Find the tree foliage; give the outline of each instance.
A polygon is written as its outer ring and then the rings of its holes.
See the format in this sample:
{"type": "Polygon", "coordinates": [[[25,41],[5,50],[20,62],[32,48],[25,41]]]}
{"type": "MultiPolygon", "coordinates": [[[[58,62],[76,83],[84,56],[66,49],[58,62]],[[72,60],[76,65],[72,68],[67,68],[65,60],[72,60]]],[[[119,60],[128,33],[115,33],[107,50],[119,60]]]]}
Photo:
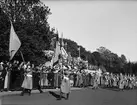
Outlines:
{"type": "MultiPolygon", "coordinates": [[[[50,48],[51,36],[55,34],[54,29],[51,29],[47,21],[49,15],[51,14],[50,9],[38,0],[3,0],[0,5],[1,9],[0,10],[0,38],[1,36],[0,51],[1,57],[5,56],[8,60],[8,51],[9,43],[10,21],[12,22],[15,31],[21,41],[22,44],[20,49],[23,53],[25,60],[29,60],[36,63],[45,61],[44,55],[42,51],[43,50],[48,49],[50,48]]],[[[20,56],[19,51],[16,56],[14,57],[16,60],[18,55],[19,56],[20,56]]],[[[18,57],[20,60],[21,58],[22,57],[18,57]]]]}
{"type": "MultiPolygon", "coordinates": [[[[0,59],[3,60],[8,60],[9,58],[9,51],[8,53],[9,45],[10,26],[10,22],[12,22],[15,31],[21,41],[21,46],[20,50],[23,54],[26,61],[28,60],[35,63],[35,64],[39,64],[45,62],[47,60],[43,52],[43,50],[50,50],[48,49],[54,50],[51,46],[52,38],[56,36],[58,36],[58,32],[55,32],[55,29],[50,27],[50,26],[47,20],[48,20],[49,15],[51,15],[50,8],[38,0],[1,0],[0,3],[0,59]]],[[[79,45],[75,42],[69,39],[64,39],[64,43],[68,43],[67,44],[66,48],[67,52],[70,52],[72,57],[78,57],[79,55],[78,47],[80,47],[80,57],[84,60],[88,60],[89,64],[105,67],[107,71],[119,73],[119,72],[128,73],[137,73],[137,63],[129,62],[127,60],[125,55],[123,54],[119,57],[117,54],[102,46],[96,49],[98,50],[93,52],[88,51],[82,46],[79,45]]],[[[21,57],[19,52],[18,51],[14,58],[15,59],[20,59],[21,61],[21,57]]]]}
{"type": "MultiPolygon", "coordinates": [[[[86,51],[82,46],[80,46],[81,50],[80,49],[81,54],[81,58],[84,60],[88,60],[89,64],[95,65],[98,66],[102,66],[106,68],[106,71],[116,73],[120,73],[120,72],[124,73],[128,73],[133,74],[137,73],[137,63],[128,62],[125,55],[123,54],[122,53],[120,57],[115,53],[114,53],[108,49],[104,47],[97,48],[97,51],[95,51],[91,53],[90,51],[86,51]]],[[[64,41],[68,43],[67,46],[67,51],[70,52],[73,57],[77,57],[79,56],[77,48],[79,47],[77,43],[69,39],[64,39],[64,41]]]]}

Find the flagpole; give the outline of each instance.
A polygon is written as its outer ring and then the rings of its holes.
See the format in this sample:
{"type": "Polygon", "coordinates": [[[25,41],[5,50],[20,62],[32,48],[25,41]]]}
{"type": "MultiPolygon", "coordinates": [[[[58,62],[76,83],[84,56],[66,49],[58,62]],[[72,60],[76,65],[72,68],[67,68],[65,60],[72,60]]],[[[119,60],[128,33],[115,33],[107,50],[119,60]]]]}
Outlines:
{"type": "Polygon", "coordinates": [[[25,62],[22,52],[20,50],[20,52],[23,62],[25,62]]]}

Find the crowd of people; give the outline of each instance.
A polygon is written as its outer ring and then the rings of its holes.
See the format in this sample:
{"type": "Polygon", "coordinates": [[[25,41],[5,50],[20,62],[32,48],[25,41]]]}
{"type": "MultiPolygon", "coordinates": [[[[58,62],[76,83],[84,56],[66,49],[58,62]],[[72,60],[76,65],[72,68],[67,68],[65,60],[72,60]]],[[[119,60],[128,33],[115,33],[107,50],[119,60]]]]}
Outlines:
{"type": "Polygon", "coordinates": [[[40,93],[44,92],[41,90],[44,88],[60,88],[64,72],[62,71],[68,71],[68,76],[70,80],[70,83],[72,87],[81,87],[79,88],[89,87],[89,86],[93,88],[93,89],[104,88],[116,88],[120,90],[127,89],[133,89],[137,87],[137,77],[134,75],[119,74],[107,73],[101,73],[101,74],[95,71],[96,72],[88,72],[84,69],[79,69],[79,70],[74,68],[72,69],[68,68],[58,69],[51,69],[51,67],[47,67],[43,65],[36,66],[33,64],[29,62],[26,63],[17,61],[11,62],[13,63],[5,61],[0,63],[0,88],[1,92],[4,91],[9,91],[18,90],[22,89],[21,95],[25,95],[24,94],[26,90],[31,94],[31,90],[33,89],[37,89],[41,92],[40,93]]]}
{"type": "Polygon", "coordinates": [[[104,80],[104,85],[105,87],[118,88],[121,90],[128,89],[133,89],[137,87],[137,78],[134,74],[132,75],[127,74],[129,75],[125,74],[124,76],[122,73],[118,74],[112,74],[112,73],[108,75],[104,75],[103,77],[105,81],[104,80]]]}
{"type": "Polygon", "coordinates": [[[104,88],[113,88],[121,90],[128,89],[133,89],[137,88],[137,78],[134,74],[132,75],[126,75],[125,73],[125,75],[121,73],[120,74],[106,73],[101,74],[101,75],[97,73],[89,73],[84,71],[80,72],[82,71],[77,71],[77,72],[72,74],[73,76],[70,75],[70,80],[75,81],[73,82],[72,82],[74,87],[83,87],[92,86],[93,89],[104,88]]]}

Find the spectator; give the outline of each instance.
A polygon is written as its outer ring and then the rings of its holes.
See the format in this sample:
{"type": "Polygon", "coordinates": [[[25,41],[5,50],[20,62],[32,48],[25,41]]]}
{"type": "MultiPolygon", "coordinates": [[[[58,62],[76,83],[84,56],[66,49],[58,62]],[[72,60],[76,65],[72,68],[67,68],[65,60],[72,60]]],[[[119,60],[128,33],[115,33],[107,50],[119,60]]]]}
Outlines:
{"type": "Polygon", "coordinates": [[[6,70],[4,69],[7,69],[3,67],[3,62],[1,62],[0,65],[0,91],[2,92],[4,88],[4,82],[6,74],[6,70]]]}

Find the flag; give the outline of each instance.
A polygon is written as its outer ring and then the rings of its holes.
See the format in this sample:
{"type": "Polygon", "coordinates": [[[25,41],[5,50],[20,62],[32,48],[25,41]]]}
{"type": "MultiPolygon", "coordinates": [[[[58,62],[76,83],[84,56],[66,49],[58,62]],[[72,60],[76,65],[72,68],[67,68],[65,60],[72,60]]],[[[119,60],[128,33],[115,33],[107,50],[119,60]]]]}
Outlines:
{"type": "Polygon", "coordinates": [[[68,55],[68,59],[67,57],[68,60],[69,65],[70,64],[72,60],[71,53],[69,51],[68,55]]]}
{"type": "Polygon", "coordinates": [[[64,59],[67,59],[68,55],[65,49],[63,48],[65,47],[61,47],[61,54],[64,59]]]}
{"type": "Polygon", "coordinates": [[[14,28],[11,22],[10,38],[9,46],[9,50],[10,60],[12,60],[12,59],[20,47],[21,45],[21,43],[17,35],[14,30],[14,28]]]}
{"type": "Polygon", "coordinates": [[[52,48],[55,48],[56,37],[54,37],[51,39],[51,43],[50,44],[52,48]]]}
{"type": "Polygon", "coordinates": [[[60,44],[58,39],[59,39],[57,35],[57,37],[56,46],[54,56],[52,57],[52,61],[51,61],[53,66],[55,66],[59,61],[61,52],[60,48],[60,44]]]}

